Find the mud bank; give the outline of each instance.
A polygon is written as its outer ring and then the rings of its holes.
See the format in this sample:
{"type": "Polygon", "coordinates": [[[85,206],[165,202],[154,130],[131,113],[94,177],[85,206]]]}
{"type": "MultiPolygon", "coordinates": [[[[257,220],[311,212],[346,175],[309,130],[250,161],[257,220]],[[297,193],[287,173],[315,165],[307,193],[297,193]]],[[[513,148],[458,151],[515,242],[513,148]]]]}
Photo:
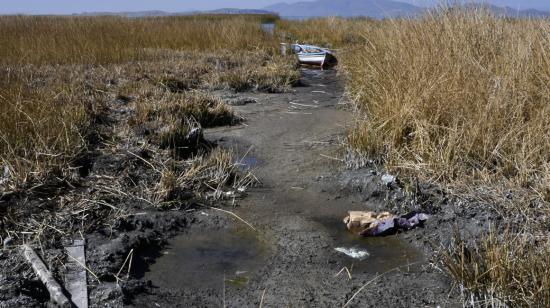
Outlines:
{"type": "MultiPolygon", "coordinates": [[[[229,214],[191,202],[183,207],[170,210],[152,210],[144,205],[132,204],[133,211],[115,224],[86,235],[86,251],[88,266],[100,281],[88,275],[90,302],[92,306],[171,307],[276,307],[287,306],[314,307],[355,306],[360,307],[386,305],[404,307],[461,305],[451,281],[432,262],[433,247],[450,242],[453,226],[479,233],[493,217],[485,211],[458,209],[436,187],[425,187],[411,200],[399,185],[385,185],[381,179],[384,170],[374,165],[354,171],[346,169],[342,144],[346,128],[351,124],[352,115],[343,96],[343,86],[334,71],[303,70],[302,85],[291,92],[282,94],[248,93],[234,94],[222,91],[214,94],[224,97],[246,97],[233,108],[247,120],[239,126],[209,129],[204,133],[207,140],[240,153],[238,161],[244,170],[252,169],[262,185],[248,190],[245,196],[237,196],[222,207],[248,222],[249,226],[229,214]],[[412,209],[420,209],[433,215],[425,227],[392,236],[377,238],[360,238],[347,232],[342,221],[348,210],[386,210],[401,214],[412,209]],[[336,250],[360,250],[367,256],[356,260],[336,250]],[[130,253],[132,257],[131,267],[123,266],[130,253]],[[112,273],[122,273],[117,281],[112,273]]],[[[1,276],[0,307],[39,306],[47,301],[47,294],[15,249],[0,251],[0,261],[4,269],[1,276]]],[[[63,247],[44,251],[46,262],[56,269],[63,247]]],[[[119,156],[120,161],[131,161],[140,168],[149,168],[138,159],[119,156]]]]}
{"type": "Polygon", "coordinates": [[[382,238],[360,238],[348,233],[342,221],[348,210],[388,209],[391,199],[396,200],[403,194],[401,190],[388,188],[380,179],[381,173],[367,170],[349,171],[345,169],[341,144],[346,128],[353,119],[343,97],[343,87],[334,71],[303,70],[302,85],[289,94],[270,94],[248,93],[257,103],[235,107],[247,120],[243,126],[207,130],[206,136],[222,146],[232,148],[246,156],[245,165],[252,168],[263,185],[247,192],[247,196],[231,210],[254,226],[255,232],[236,219],[225,219],[214,224],[207,223],[213,214],[219,220],[218,212],[206,211],[197,214],[203,223],[191,225],[190,231],[170,241],[145,277],[152,279],[146,293],[138,294],[132,301],[134,307],[149,306],[207,307],[212,306],[243,307],[278,307],[285,306],[326,307],[343,306],[366,284],[348,305],[357,307],[387,305],[400,307],[450,305],[456,300],[449,296],[451,282],[431,264],[423,237],[433,226],[430,221],[426,229],[382,238]],[[352,248],[369,253],[364,260],[352,259],[335,248],[352,248]],[[223,242],[228,236],[220,236],[220,229],[231,234],[228,245],[223,242]],[[203,255],[202,262],[197,261],[196,255],[203,255]],[[215,239],[221,240],[216,246],[215,239]]]}

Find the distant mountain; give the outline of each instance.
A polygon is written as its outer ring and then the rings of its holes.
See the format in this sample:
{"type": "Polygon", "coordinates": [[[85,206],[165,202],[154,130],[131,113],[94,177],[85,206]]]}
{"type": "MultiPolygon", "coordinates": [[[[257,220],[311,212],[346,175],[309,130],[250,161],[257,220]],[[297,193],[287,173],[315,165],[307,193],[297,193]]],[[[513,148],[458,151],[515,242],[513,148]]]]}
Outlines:
{"type": "Polygon", "coordinates": [[[153,11],[146,11],[124,12],[85,12],[77,14],[73,14],[73,15],[78,16],[115,16],[136,17],[159,16],[169,16],[174,14],[162,11],[155,10],[153,11]]]}
{"type": "Polygon", "coordinates": [[[531,9],[519,10],[508,7],[500,7],[495,5],[483,4],[470,4],[466,7],[477,8],[484,8],[488,9],[494,13],[499,16],[512,17],[523,17],[542,18],[546,18],[550,17],[550,12],[541,10],[531,9]]]}
{"type": "Polygon", "coordinates": [[[147,11],[125,12],[86,12],[79,14],[75,14],[73,15],[86,16],[122,16],[134,18],[141,17],[171,16],[183,16],[187,15],[208,14],[273,14],[273,12],[264,10],[248,9],[226,8],[219,9],[206,11],[195,11],[174,13],[162,11],[154,10],[156,11],[147,11]]]}
{"type": "MultiPolygon", "coordinates": [[[[380,19],[381,18],[387,18],[405,16],[416,16],[430,10],[430,8],[416,6],[408,3],[390,0],[315,0],[317,1],[290,3],[280,3],[268,6],[263,9],[277,13],[283,17],[300,17],[304,18],[313,17],[336,16],[349,17],[362,16],[380,19]]],[[[516,10],[509,7],[501,7],[493,5],[477,4],[469,4],[468,7],[476,8],[485,7],[492,11],[499,16],[516,17],[550,17],[550,12],[532,9],[520,10],[516,10]]]]}
{"type": "MultiPolygon", "coordinates": [[[[93,12],[78,14],[76,15],[90,16],[107,15],[133,17],[131,18],[154,16],[173,16],[207,14],[278,14],[283,17],[298,17],[303,18],[332,16],[353,17],[362,16],[380,19],[385,18],[408,16],[417,16],[434,8],[425,8],[402,2],[390,0],[315,0],[317,1],[289,3],[280,3],[268,6],[261,10],[251,9],[224,8],[207,11],[197,11],[174,13],[162,11],[115,12],[93,12]]],[[[493,5],[483,4],[469,4],[465,7],[476,8],[485,7],[492,11],[499,16],[518,17],[550,18],[550,12],[532,9],[520,10],[516,10],[509,7],[501,7],[493,5]]]]}
{"type": "Polygon", "coordinates": [[[268,10],[248,9],[227,8],[223,8],[221,9],[212,10],[206,11],[202,11],[199,13],[206,14],[254,14],[258,15],[273,14],[273,12],[268,10]]]}
{"type": "Polygon", "coordinates": [[[427,9],[410,4],[396,1],[386,0],[318,0],[310,2],[284,3],[280,3],[268,6],[263,9],[274,12],[284,17],[310,17],[333,16],[351,17],[358,16],[363,16],[375,18],[380,18],[404,16],[414,16],[423,12],[427,9]]]}

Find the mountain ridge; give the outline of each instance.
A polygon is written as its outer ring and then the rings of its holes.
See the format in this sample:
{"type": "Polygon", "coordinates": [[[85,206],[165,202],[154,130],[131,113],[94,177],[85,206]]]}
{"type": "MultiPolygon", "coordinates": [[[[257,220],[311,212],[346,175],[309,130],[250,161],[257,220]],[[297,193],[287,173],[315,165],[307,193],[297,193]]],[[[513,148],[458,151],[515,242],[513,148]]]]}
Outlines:
{"type": "Polygon", "coordinates": [[[402,2],[390,0],[343,0],[339,1],[333,0],[318,0],[316,1],[306,2],[306,1],[288,4],[284,2],[264,7],[265,10],[272,11],[283,17],[291,17],[295,16],[308,17],[338,16],[347,17],[365,16],[375,18],[393,17],[418,15],[427,9],[425,8],[402,2]]]}
{"type": "MultiPolygon", "coordinates": [[[[279,14],[282,17],[300,17],[304,18],[333,16],[350,17],[362,16],[380,19],[385,18],[402,17],[406,16],[413,17],[434,9],[435,8],[417,6],[412,4],[399,1],[389,0],[318,0],[314,1],[305,1],[293,3],[282,2],[267,6],[262,9],[279,14]]],[[[504,7],[488,4],[468,4],[467,7],[483,7],[487,8],[499,16],[516,17],[550,17],[550,11],[545,11],[534,9],[515,10],[509,7],[504,7]]]]}

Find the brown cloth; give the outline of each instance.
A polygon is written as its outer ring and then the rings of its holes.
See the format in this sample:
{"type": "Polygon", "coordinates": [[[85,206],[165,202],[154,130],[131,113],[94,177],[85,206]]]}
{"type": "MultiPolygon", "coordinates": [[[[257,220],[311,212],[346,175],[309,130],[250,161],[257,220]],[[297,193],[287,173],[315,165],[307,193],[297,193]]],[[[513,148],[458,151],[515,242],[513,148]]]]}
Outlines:
{"type": "Polygon", "coordinates": [[[396,216],[387,212],[380,213],[360,211],[350,211],[348,216],[344,218],[344,222],[350,231],[356,234],[364,236],[376,236],[385,235],[397,232],[400,230],[408,230],[421,225],[428,219],[428,215],[421,213],[413,212],[400,216],[396,216]]]}

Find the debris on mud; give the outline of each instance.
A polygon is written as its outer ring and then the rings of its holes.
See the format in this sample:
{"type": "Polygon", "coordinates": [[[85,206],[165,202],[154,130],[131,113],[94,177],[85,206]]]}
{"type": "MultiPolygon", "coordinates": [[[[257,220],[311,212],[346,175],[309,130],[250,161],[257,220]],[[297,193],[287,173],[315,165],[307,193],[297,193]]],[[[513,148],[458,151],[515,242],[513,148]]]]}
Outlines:
{"type": "Polygon", "coordinates": [[[87,276],[86,269],[85,246],[85,240],[72,240],[65,248],[66,253],[69,258],[66,260],[68,261],[65,265],[65,288],[70,297],[71,301],[76,308],[88,308],[87,276]]]}
{"type": "Polygon", "coordinates": [[[359,249],[354,247],[350,248],[341,247],[337,247],[336,249],[335,247],[335,251],[342,253],[354,259],[357,259],[361,261],[366,259],[370,254],[367,250],[359,249]]]}
{"type": "Polygon", "coordinates": [[[55,279],[44,263],[31,247],[27,245],[22,245],[21,249],[23,255],[27,261],[27,262],[31,264],[33,270],[36,275],[45,286],[50,294],[50,300],[54,302],[57,306],[62,307],[71,307],[71,304],[69,300],[65,295],[62,288],[59,284],[55,279]]]}
{"type": "Polygon", "coordinates": [[[402,230],[409,230],[418,226],[422,226],[424,222],[428,219],[428,214],[413,212],[398,217],[387,212],[377,213],[369,211],[350,211],[348,216],[343,221],[351,232],[364,236],[380,236],[392,234],[402,230]]]}

